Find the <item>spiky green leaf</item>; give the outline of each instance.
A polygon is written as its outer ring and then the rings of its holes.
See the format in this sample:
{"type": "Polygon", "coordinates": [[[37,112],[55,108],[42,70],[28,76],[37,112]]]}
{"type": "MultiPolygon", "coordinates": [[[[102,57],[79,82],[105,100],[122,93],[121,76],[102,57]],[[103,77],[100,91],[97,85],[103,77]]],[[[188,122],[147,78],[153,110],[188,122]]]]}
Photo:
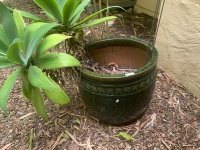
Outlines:
{"type": "Polygon", "coordinates": [[[0,90],[0,107],[5,113],[6,111],[6,107],[9,95],[17,79],[21,72],[21,68],[19,68],[11,74],[6,80],[2,86],[0,90]]]}
{"type": "Polygon", "coordinates": [[[68,54],[62,53],[53,53],[49,54],[43,55],[36,60],[35,63],[38,67],[40,67],[44,69],[55,69],[65,67],[71,67],[80,66],[80,62],[72,56],[68,54]]]}

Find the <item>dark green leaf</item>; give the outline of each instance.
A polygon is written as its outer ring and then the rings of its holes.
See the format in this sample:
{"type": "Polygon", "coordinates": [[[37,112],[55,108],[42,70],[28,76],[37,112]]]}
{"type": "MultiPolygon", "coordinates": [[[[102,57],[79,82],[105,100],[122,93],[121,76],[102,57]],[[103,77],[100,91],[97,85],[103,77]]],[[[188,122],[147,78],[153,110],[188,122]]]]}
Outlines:
{"type": "Polygon", "coordinates": [[[30,94],[30,86],[31,86],[29,81],[28,78],[28,72],[29,71],[25,70],[21,73],[22,86],[22,90],[23,94],[27,99],[31,99],[30,94]]]}
{"type": "Polygon", "coordinates": [[[31,88],[30,96],[34,106],[37,112],[43,119],[48,120],[48,117],[44,103],[44,101],[41,93],[39,89],[33,86],[31,88]]]}
{"type": "Polygon", "coordinates": [[[55,0],[34,0],[34,2],[46,12],[47,12],[53,16],[59,21],[61,22],[62,20],[62,18],[59,7],[55,0]]]}
{"type": "Polygon", "coordinates": [[[2,23],[3,26],[6,34],[10,44],[11,43],[12,43],[13,40],[18,37],[16,24],[15,23],[12,16],[10,12],[5,5],[1,2],[0,3],[0,16],[2,23]]]}
{"type": "Polygon", "coordinates": [[[64,6],[63,9],[62,16],[63,14],[62,18],[63,16],[63,21],[64,25],[67,25],[68,27],[69,23],[69,19],[70,17],[73,13],[77,5],[77,0],[67,0],[67,1],[64,6]]]}
{"type": "Polygon", "coordinates": [[[17,79],[21,72],[21,68],[19,68],[11,74],[6,80],[2,86],[0,90],[0,107],[5,113],[6,111],[6,107],[8,99],[8,97],[17,79]]]}
{"type": "Polygon", "coordinates": [[[38,67],[40,67],[44,69],[55,69],[65,67],[71,67],[80,66],[80,62],[72,56],[68,54],[62,53],[49,53],[51,54],[47,54],[43,55],[36,60],[35,63],[38,67]]]}

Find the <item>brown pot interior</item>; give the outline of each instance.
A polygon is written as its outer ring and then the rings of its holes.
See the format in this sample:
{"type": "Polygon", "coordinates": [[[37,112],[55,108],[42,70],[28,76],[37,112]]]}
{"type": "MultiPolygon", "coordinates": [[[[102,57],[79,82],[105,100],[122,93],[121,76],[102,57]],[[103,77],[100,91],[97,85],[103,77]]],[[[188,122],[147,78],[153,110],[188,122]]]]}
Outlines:
{"type": "Polygon", "coordinates": [[[120,67],[128,68],[132,69],[136,69],[141,68],[148,63],[151,59],[152,55],[151,56],[151,52],[149,49],[148,59],[147,56],[147,47],[145,50],[143,49],[133,47],[129,46],[111,46],[109,47],[102,48],[91,50],[90,50],[89,54],[93,59],[94,61],[99,63],[101,65],[107,65],[111,63],[115,63],[116,64],[120,67]]]}

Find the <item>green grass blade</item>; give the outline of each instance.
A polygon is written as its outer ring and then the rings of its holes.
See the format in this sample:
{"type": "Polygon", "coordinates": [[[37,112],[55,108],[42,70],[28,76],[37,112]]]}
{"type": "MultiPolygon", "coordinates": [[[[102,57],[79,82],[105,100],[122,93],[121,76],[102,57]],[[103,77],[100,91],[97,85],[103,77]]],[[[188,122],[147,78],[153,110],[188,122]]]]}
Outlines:
{"type": "Polygon", "coordinates": [[[40,67],[44,69],[55,69],[65,67],[73,67],[80,66],[80,62],[72,56],[68,54],[62,53],[50,53],[52,54],[47,54],[43,55],[36,60],[35,63],[38,67],[40,67]]]}
{"type": "Polygon", "coordinates": [[[58,90],[54,91],[56,90],[52,91],[53,90],[47,90],[43,89],[43,91],[48,98],[54,102],[54,103],[59,104],[61,105],[66,104],[70,102],[70,99],[62,89],[50,78],[48,79],[51,80],[58,88],[58,90]]]}
{"type": "Polygon", "coordinates": [[[16,66],[17,64],[10,62],[6,56],[4,56],[0,55],[0,67],[1,69],[6,68],[8,68],[16,66]]]}
{"type": "Polygon", "coordinates": [[[72,15],[74,11],[77,6],[77,1],[79,0],[68,0],[65,4],[63,8],[62,14],[63,16],[62,15],[63,19],[62,17],[64,25],[69,26],[70,22],[69,24],[69,19],[71,15],[72,15]]]}
{"type": "Polygon", "coordinates": [[[42,71],[41,69],[40,69],[36,66],[30,66],[28,70],[28,78],[31,84],[36,87],[39,88],[50,90],[57,90],[57,88],[48,78],[42,71]]]}
{"type": "Polygon", "coordinates": [[[0,90],[0,107],[5,113],[6,111],[6,107],[9,95],[12,90],[13,87],[17,79],[21,72],[21,68],[19,68],[11,74],[6,80],[2,86],[0,90]]]}
{"type": "Polygon", "coordinates": [[[59,7],[55,0],[34,0],[34,2],[46,12],[47,12],[53,16],[59,21],[61,22],[62,20],[62,18],[59,7]]]}
{"type": "Polygon", "coordinates": [[[6,34],[10,44],[11,43],[12,43],[13,40],[18,37],[16,24],[15,23],[11,14],[5,5],[1,2],[0,3],[0,16],[2,24],[6,34]]]}
{"type": "Polygon", "coordinates": [[[116,18],[118,17],[112,16],[107,16],[109,17],[105,17],[103,18],[97,19],[87,24],[84,24],[79,26],[73,29],[80,29],[88,27],[93,26],[97,24],[102,23],[106,21],[111,20],[116,18]]]}
{"type": "Polygon", "coordinates": [[[32,54],[36,47],[39,43],[41,39],[45,36],[45,34],[53,28],[54,27],[59,25],[55,23],[50,23],[48,24],[47,24],[39,28],[32,37],[29,44],[28,45],[27,51],[26,54],[26,60],[28,60],[32,54]]]}
{"type": "Polygon", "coordinates": [[[37,112],[43,119],[48,120],[48,117],[44,103],[44,101],[41,93],[39,89],[33,86],[31,88],[30,96],[33,104],[37,112]]]}
{"type": "Polygon", "coordinates": [[[54,34],[50,35],[44,38],[45,39],[41,42],[40,43],[38,46],[37,50],[36,51],[36,58],[47,51],[48,50],[54,46],[67,39],[71,38],[71,36],[67,36],[63,34],[54,34]]]}

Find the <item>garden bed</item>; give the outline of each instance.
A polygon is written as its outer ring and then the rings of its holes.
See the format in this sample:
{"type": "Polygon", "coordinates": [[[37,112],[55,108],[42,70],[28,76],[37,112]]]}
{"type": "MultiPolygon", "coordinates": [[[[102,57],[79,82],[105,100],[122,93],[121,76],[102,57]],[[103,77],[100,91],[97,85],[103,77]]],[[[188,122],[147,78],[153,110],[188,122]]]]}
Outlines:
{"type": "MultiPolygon", "coordinates": [[[[71,98],[71,102],[69,105],[58,108],[54,104],[47,100],[46,103],[48,115],[50,116],[49,121],[46,122],[37,115],[31,104],[27,104],[22,101],[23,98],[20,87],[20,81],[17,82],[9,98],[8,109],[8,116],[1,112],[0,113],[0,149],[23,150],[29,149],[29,140],[33,139],[32,150],[44,150],[55,149],[59,150],[63,149],[75,150],[89,149],[102,150],[106,149],[115,150],[150,149],[168,149],[188,149],[195,150],[200,147],[200,126],[199,122],[200,118],[200,100],[195,97],[179,84],[172,79],[163,71],[159,69],[157,76],[156,86],[153,98],[150,104],[150,107],[145,115],[138,121],[128,126],[122,127],[116,127],[99,124],[95,119],[89,116],[80,98],[77,86],[78,77],[69,76],[62,82],[65,82],[65,89],[71,98]],[[124,132],[131,136],[133,139],[129,141],[119,134],[124,132]],[[33,137],[31,138],[30,139],[31,131],[33,137]]],[[[42,14],[39,9],[35,7],[32,3],[27,1],[27,3],[23,3],[23,8],[36,13],[42,14]]],[[[11,70],[3,71],[1,69],[0,84],[1,86],[11,70]]],[[[135,36],[139,35],[144,38],[149,36],[146,34],[132,34],[128,31],[127,33],[135,36]]],[[[128,22],[123,28],[132,28],[128,22]]],[[[15,3],[16,7],[22,7],[21,3],[15,3]]],[[[127,35],[124,31],[117,29],[122,34],[127,35]]],[[[142,23],[138,22],[140,27],[142,23]]]]}

